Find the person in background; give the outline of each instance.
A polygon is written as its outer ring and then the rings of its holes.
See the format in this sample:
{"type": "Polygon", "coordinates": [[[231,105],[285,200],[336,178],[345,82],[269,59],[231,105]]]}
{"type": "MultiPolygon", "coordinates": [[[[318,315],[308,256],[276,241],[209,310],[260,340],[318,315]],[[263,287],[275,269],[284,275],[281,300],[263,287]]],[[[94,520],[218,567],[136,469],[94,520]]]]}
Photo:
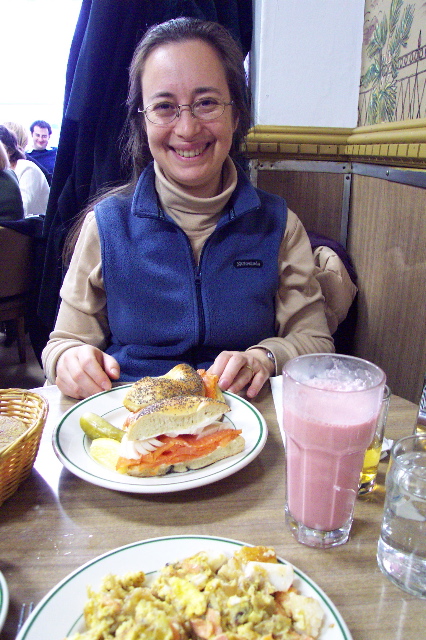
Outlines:
{"type": "Polygon", "coordinates": [[[0,224],[4,221],[14,221],[24,218],[24,212],[22,198],[17,177],[11,169],[7,152],[2,142],[0,142],[0,224]]]}
{"type": "Polygon", "coordinates": [[[14,132],[16,136],[18,145],[22,150],[25,154],[25,158],[35,163],[41,170],[45,176],[47,181],[50,187],[52,176],[50,172],[29,153],[26,150],[28,143],[28,132],[22,124],[10,121],[8,121],[3,123],[9,130],[14,132]]]}
{"type": "Polygon", "coordinates": [[[33,150],[28,154],[40,164],[42,164],[52,177],[56,159],[57,149],[56,147],[48,147],[49,140],[51,136],[52,132],[50,124],[43,120],[36,120],[31,124],[30,129],[33,141],[33,150]]]}
{"type": "Polygon", "coordinates": [[[80,399],[111,387],[111,380],[132,381],[147,375],[161,376],[178,363],[184,362],[218,375],[220,388],[236,393],[245,387],[248,398],[256,395],[270,376],[279,374],[287,359],[309,352],[332,352],[334,347],[324,312],[324,301],[314,270],[311,244],[301,223],[282,198],[256,189],[235,161],[251,123],[250,103],[242,53],[229,32],[217,23],[182,17],[150,28],[137,46],[130,69],[127,128],[127,148],[134,174],[129,183],[102,196],[81,215],[67,246],[72,257],[61,290],[62,300],[54,329],[41,357],[47,379],[67,395],[80,399]]]}
{"type": "MultiPolygon", "coordinates": [[[[9,158],[5,147],[0,140],[0,226],[5,222],[20,220],[24,217],[22,198],[17,178],[13,171],[10,168],[9,158]]],[[[5,337],[2,343],[2,347],[10,347],[16,339],[17,335],[16,329],[14,323],[10,321],[0,322],[0,333],[4,333],[5,337]]]]}
{"type": "Polygon", "coordinates": [[[6,148],[11,168],[16,175],[18,181],[23,203],[25,217],[45,215],[50,189],[47,180],[38,166],[25,158],[25,153],[18,145],[16,135],[6,127],[0,124],[0,140],[6,148]]]}
{"type": "Polygon", "coordinates": [[[25,151],[28,144],[28,133],[26,129],[22,124],[16,122],[8,121],[2,124],[15,134],[17,141],[18,146],[24,151],[25,151]]]}

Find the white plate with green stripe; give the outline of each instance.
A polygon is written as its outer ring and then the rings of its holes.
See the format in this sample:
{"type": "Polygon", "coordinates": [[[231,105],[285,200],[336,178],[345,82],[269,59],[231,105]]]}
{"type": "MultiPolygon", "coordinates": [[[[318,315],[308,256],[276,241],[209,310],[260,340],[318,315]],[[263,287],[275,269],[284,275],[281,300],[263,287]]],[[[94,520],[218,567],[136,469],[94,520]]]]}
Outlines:
{"type": "Polygon", "coordinates": [[[2,629],[7,615],[9,604],[9,594],[7,584],[5,579],[2,573],[0,571],[0,633],[2,629]]]}
{"type": "Polygon", "coordinates": [[[81,415],[86,412],[91,412],[101,416],[120,429],[129,413],[122,403],[126,392],[131,385],[124,385],[95,395],[74,405],[62,418],[53,433],[53,447],[57,456],[63,465],[73,474],[90,483],[113,490],[135,493],[165,493],[191,489],[215,482],[237,472],[255,459],[263,449],[267,438],[267,426],[260,412],[246,400],[232,393],[224,392],[225,399],[232,410],[223,417],[229,428],[240,429],[245,440],[245,449],[240,453],[200,469],[179,473],[169,473],[164,476],[147,478],[140,478],[121,474],[102,465],[92,458],[89,451],[91,441],[82,431],[79,423],[81,415]]]}
{"type": "MultiPolygon", "coordinates": [[[[208,536],[183,535],[158,538],[141,541],[115,549],[92,560],[79,568],[64,579],[45,596],[28,619],[16,640],[55,640],[69,638],[74,634],[84,632],[85,626],[83,615],[83,608],[87,598],[87,586],[91,587],[95,590],[99,589],[102,579],[109,574],[122,575],[128,572],[144,571],[148,575],[155,573],[165,565],[190,556],[200,551],[222,552],[230,556],[245,543],[230,539],[208,536]]],[[[325,614],[321,631],[318,640],[352,640],[352,636],[338,611],[332,602],[319,586],[304,573],[293,566],[295,577],[293,585],[301,594],[318,600],[325,614]]],[[[287,562],[280,558],[280,562],[287,562]]]]}

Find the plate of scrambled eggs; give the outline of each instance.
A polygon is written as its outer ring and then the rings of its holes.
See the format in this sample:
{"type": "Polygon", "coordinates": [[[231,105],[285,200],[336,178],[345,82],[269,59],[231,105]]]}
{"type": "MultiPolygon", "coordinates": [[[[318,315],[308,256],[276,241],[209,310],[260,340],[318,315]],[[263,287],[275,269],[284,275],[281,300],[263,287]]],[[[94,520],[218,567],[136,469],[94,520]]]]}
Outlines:
{"type": "Polygon", "coordinates": [[[206,467],[181,473],[169,473],[164,476],[142,478],[119,473],[100,464],[90,454],[90,440],[82,431],[79,423],[81,415],[89,411],[101,416],[116,427],[121,428],[129,412],[123,405],[123,399],[130,385],[124,385],[95,395],[78,403],[66,412],[54,430],[52,441],[56,455],[65,467],[75,475],[93,484],[114,490],[135,493],[165,493],[195,488],[220,480],[238,471],[250,463],[262,450],[266,442],[268,431],[264,418],[256,408],[243,398],[229,392],[224,392],[225,400],[232,410],[224,416],[224,421],[231,427],[241,430],[245,441],[245,447],[242,452],[214,463],[206,467]]]}
{"type": "Polygon", "coordinates": [[[352,636],[338,611],[326,594],[305,574],[277,556],[273,548],[248,545],[236,540],[207,536],[182,535],[150,539],[120,547],[94,559],[70,574],[48,593],[38,605],[19,633],[17,640],[91,640],[98,638],[152,640],[301,640],[352,640],[352,636]]]}

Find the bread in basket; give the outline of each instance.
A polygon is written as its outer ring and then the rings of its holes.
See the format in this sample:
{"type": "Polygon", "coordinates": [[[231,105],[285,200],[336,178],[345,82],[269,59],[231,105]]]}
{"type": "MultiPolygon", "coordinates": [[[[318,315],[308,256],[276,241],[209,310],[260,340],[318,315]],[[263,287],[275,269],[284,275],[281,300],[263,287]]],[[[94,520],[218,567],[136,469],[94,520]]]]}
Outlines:
{"type": "Polygon", "coordinates": [[[10,444],[0,449],[0,505],[15,492],[18,487],[29,475],[33,466],[38,450],[43,429],[45,424],[48,411],[48,403],[43,397],[33,392],[23,389],[11,388],[9,389],[0,389],[0,415],[18,419],[26,425],[27,429],[10,444]]]}

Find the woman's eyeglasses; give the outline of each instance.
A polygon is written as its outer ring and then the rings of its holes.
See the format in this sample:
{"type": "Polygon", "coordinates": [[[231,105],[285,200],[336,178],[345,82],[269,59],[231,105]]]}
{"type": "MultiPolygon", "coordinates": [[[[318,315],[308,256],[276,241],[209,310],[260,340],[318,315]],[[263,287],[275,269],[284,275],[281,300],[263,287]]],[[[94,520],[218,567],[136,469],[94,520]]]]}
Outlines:
{"type": "Polygon", "coordinates": [[[144,109],[138,109],[138,112],[143,113],[150,122],[157,125],[168,125],[176,119],[180,117],[181,111],[183,107],[188,107],[193,117],[205,121],[211,121],[220,117],[225,112],[225,107],[233,104],[234,101],[226,102],[213,98],[200,98],[191,104],[178,105],[170,102],[164,101],[151,104],[144,109]]]}

